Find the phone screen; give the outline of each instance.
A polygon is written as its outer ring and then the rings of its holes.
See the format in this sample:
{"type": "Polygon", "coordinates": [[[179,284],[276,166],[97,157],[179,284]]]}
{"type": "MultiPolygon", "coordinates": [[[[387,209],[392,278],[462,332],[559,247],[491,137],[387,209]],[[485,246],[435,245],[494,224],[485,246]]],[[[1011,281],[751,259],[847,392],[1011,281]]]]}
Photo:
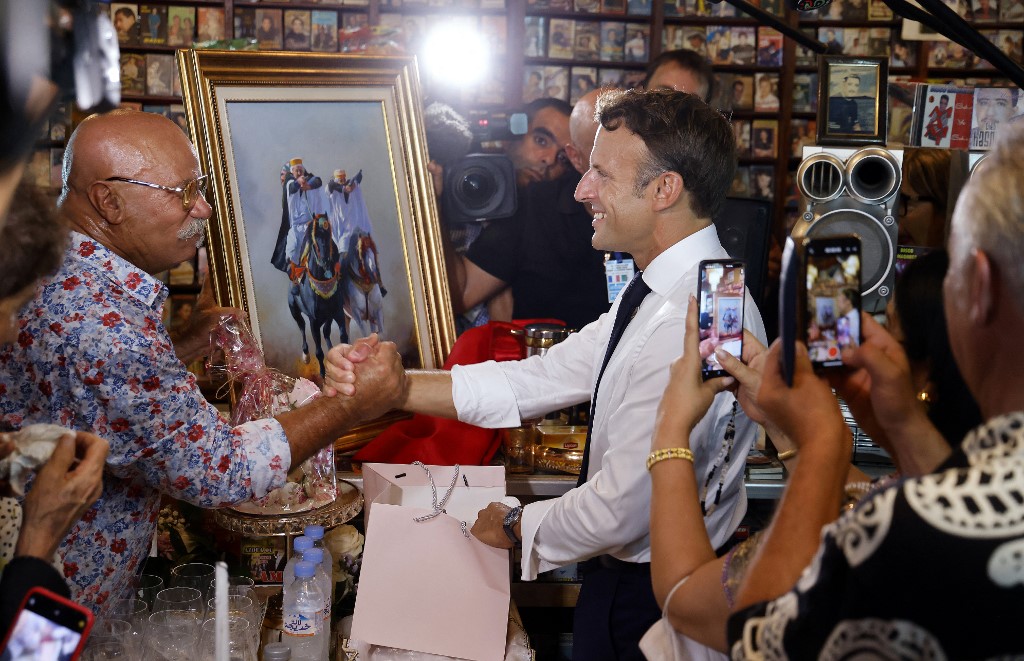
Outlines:
{"type": "Polygon", "coordinates": [[[699,314],[700,354],[702,358],[702,375],[705,379],[729,374],[722,367],[714,354],[716,348],[721,347],[738,358],[742,356],[744,301],[745,297],[744,262],[740,260],[709,260],[701,262],[698,298],[699,314]]]}
{"type": "Polygon", "coordinates": [[[34,588],[28,595],[11,628],[5,647],[11,658],[36,661],[45,661],[77,658],[83,646],[85,636],[91,626],[92,616],[88,610],[44,589],[34,588]]]}
{"type": "Polygon", "coordinates": [[[805,336],[811,362],[817,367],[834,367],[842,365],[841,353],[843,349],[855,347],[860,344],[861,272],[860,240],[855,236],[838,236],[818,239],[810,239],[805,242],[805,273],[806,281],[805,336]]]}

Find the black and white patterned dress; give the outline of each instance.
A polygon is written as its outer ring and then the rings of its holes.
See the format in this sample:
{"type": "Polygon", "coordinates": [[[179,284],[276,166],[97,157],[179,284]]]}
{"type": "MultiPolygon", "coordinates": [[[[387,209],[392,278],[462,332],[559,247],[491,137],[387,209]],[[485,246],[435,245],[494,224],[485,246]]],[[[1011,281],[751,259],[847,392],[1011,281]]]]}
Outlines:
{"type": "Polygon", "coordinates": [[[968,434],[955,456],[939,471],[921,478],[907,479],[881,491],[823,529],[822,545],[792,591],[769,603],[761,603],[732,616],[728,628],[733,659],[820,658],[944,659],[1024,657],[1024,411],[996,417],[968,434]]]}

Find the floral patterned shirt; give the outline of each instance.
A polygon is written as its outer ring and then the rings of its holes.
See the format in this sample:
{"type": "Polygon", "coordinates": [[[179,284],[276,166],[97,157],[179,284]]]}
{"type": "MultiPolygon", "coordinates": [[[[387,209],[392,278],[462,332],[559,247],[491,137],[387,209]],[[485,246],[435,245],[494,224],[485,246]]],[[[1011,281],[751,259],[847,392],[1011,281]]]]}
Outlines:
{"type": "Polygon", "coordinates": [[[0,350],[0,421],[16,426],[37,422],[49,422],[95,433],[111,442],[102,496],[73,528],[61,546],[64,568],[74,599],[99,611],[105,600],[117,597],[148,554],[157,521],[160,493],[205,507],[217,507],[263,495],[285,483],[291,455],[283,427],[274,419],[250,422],[233,428],[201,394],[193,376],[177,358],[160,316],[168,291],[162,283],[83,234],[73,233],[61,268],[41,283],[34,299],[21,310],[18,342],[0,350]]]}

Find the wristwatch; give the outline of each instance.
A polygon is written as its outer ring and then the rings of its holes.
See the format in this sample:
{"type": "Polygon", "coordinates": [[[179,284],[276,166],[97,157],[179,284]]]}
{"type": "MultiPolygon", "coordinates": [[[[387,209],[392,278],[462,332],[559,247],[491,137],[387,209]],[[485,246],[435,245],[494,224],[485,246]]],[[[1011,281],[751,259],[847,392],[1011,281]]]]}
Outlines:
{"type": "Polygon", "coordinates": [[[503,521],[503,528],[505,533],[512,542],[514,546],[519,546],[522,540],[517,537],[514,529],[520,520],[523,510],[523,506],[516,506],[509,510],[503,521]]]}

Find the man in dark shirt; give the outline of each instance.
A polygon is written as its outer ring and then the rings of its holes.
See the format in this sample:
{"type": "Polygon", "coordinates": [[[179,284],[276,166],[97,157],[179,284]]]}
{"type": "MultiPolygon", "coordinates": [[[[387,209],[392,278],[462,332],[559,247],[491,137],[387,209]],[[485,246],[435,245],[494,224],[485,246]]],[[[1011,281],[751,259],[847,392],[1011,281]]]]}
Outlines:
{"type": "Polygon", "coordinates": [[[449,277],[455,311],[460,312],[492,297],[508,287],[512,290],[512,318],[559,318],[574,328],[579,328],[594,320],[609,308],[603,265],[603,254],[591,248],[591,215],[573,198],[576,185],[587,165],[597,126],[593,119],[593,107],[599,93],[595,90],[584,96],[572,111],[572,118],[565,117],[564,128],[558,126],[555,106],[548,106],[533,115],[528,134],[507,151],[525,185],[520,188],[517,212],[509,218],[492,221],[472,244],[464,256],[449,256],[449,277]],[[557,160],[572,164],[552,179],[554,171],[545,155],[548,142],[565,155],[557,160]]]}
{"type": "Polygon", "coordinates": [[[834,96],[829,98],[828,127],[830,131],[847,134],[852,133],[858,133],[862,131],[859,116],[859,110],[856,98],[860,96],[860,77],[855,74],[848,74],[843,79],[841,90],[842,96],[834,96]]]}

